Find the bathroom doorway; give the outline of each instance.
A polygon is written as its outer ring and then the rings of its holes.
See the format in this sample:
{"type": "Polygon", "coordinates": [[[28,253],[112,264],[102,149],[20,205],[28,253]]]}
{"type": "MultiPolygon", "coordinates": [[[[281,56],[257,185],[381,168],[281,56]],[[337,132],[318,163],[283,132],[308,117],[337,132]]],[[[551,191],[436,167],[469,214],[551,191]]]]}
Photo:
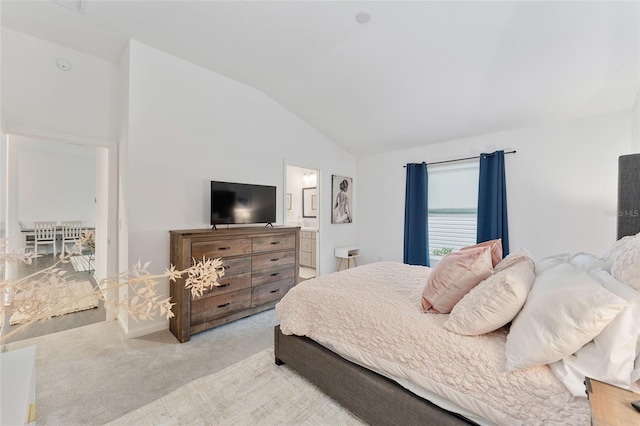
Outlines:
{"type": "Polygon", "coordinates": [[[284,223],[291,226],[300,226],[300,268],[299,275],[301,281],[317,277],[319,269],[319,216],[320,212],[319,169],[290,165],[286,165],[284,223]]]}

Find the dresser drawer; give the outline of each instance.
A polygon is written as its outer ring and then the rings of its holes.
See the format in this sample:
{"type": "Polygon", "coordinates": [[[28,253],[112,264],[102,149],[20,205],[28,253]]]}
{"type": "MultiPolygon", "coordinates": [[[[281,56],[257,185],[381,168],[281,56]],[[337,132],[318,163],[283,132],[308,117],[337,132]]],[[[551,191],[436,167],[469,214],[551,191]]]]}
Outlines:
{"type": "Polygon", "coordinates": [[[287,266],[266,269],[252,273],[252,286],[257,286],[268,283],[277,281],[290,280],[293,285],[294,275],[295,277],[295,271],[293,267],[289,265],[285,265],[287,266]]]}
{"type": "Polygon", "coordinates": [[[222,258],[223,265],[225,274],[222,278],[223,279],[231,275],[236,275],[246,273],[251,271],[251,259],[250,255],[245,257],[231,258],[230,259],[222,258]]]}
{"type": "Polygon", "coordinates": [[[295,264],[296,255],[294,249],[289,251],[283,251],[260,255],[256,255],[252,256],[252,271],[256,271],[260,270],[287,265],[291,265],[295,264]]]}
{"type": "Polygon", "coordinates": [[[200,300],[205,298],[212,297],[222,294],[240,290],[250,288],[252,284],[251,272],[245,272],[245,273],[234,275],[226,275],[219,279],[219,286],[214,286],[210,289],[204,291],[202,296],[193,298],[192,300],[200,300]]]}
{"type": "Polygon", "coordinates": [[[255,253],[267,252],[277,250],[283,250],[294,249],[296,242],[295,235],[290,233],[290,234],[275,235],[262,237],[254,237],[252,244],[252,252],[255,253]]]}
{"type": "Polygon", "coordinates": [[[250,308],[251,304],[252,290],[248,288],[243,290],[222,294],[217,296],[205,298],[193,301],[191,305],[191,324],[197,324],[225,316],[234,312],[250,308]]]}
{"type": "Polygon", "coordinates": [[[249,254],[251,251],[251,239],[247,238],[243,239],[222,240],[203,242],[193,242],[191,248],[191,256],[197,260],[201,260],[203,257],[208,258],[215,258],[235,256],[245,254],[249,254]]]}
{"type": "Polygon", "coordinates": [[[281,299],[293,286],[292,280],[285,280],[281,281],[278,281],[254,287],[252,290],[251,306],[254,307],[258,306],[281,299]]]}
{"type": "Polygon", "coordinates": [[[302,245],[302,252],[309,252],[309,254],[312,250],[312,246],[313,242],[311,239],[303,239],[302,242],[301,247],[302,245]]]}

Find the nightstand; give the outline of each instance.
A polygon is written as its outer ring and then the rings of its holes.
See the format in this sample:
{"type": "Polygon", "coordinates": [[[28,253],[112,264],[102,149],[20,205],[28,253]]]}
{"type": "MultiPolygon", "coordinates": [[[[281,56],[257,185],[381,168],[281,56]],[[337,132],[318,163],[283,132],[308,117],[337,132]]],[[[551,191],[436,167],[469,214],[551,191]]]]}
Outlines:
{"type": "Polygon", "coordinates": [[[360,250],[358,247],[348,246],[344,246],[340,247],[336,247],[334,251],[334,255],[338,258],[338,263],[336,271],[340,270],[343,260],[346,259],[346,268],[349,269],[350,265],[350,260],[353,260],[354,266],[358,267],[356,259],[360,255],[360,250]]]}
{"type": "Polygon", "coordinates": [[[631,401],[640,400],[640,394],[603,382],[593,379],[585,378],[586,391],[589,399],[591,409],[592,425],[595,426],[640,425],[640,412],[636,411],[631,405],[631,401]]]}

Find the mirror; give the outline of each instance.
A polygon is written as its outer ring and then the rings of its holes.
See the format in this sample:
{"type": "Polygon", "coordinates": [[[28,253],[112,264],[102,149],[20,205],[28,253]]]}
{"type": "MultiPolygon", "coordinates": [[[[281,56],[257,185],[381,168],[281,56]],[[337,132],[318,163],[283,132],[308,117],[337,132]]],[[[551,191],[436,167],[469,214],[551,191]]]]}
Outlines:
{"type": "Polygon", "coordinates": [[[303,218],[317,218],[317,187],[310,187],[302,189],[303,209],[303,218]]]}

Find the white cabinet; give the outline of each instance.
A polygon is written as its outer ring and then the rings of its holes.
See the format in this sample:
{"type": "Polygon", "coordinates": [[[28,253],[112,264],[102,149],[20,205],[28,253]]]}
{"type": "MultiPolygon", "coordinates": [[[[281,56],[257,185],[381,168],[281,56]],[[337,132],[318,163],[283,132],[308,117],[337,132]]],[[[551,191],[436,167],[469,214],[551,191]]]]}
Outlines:
{"type": "Polygon", "coordinates": [[[301,231],[300,236],[300,265],[316,269],[316,231],[301,231]]]}

